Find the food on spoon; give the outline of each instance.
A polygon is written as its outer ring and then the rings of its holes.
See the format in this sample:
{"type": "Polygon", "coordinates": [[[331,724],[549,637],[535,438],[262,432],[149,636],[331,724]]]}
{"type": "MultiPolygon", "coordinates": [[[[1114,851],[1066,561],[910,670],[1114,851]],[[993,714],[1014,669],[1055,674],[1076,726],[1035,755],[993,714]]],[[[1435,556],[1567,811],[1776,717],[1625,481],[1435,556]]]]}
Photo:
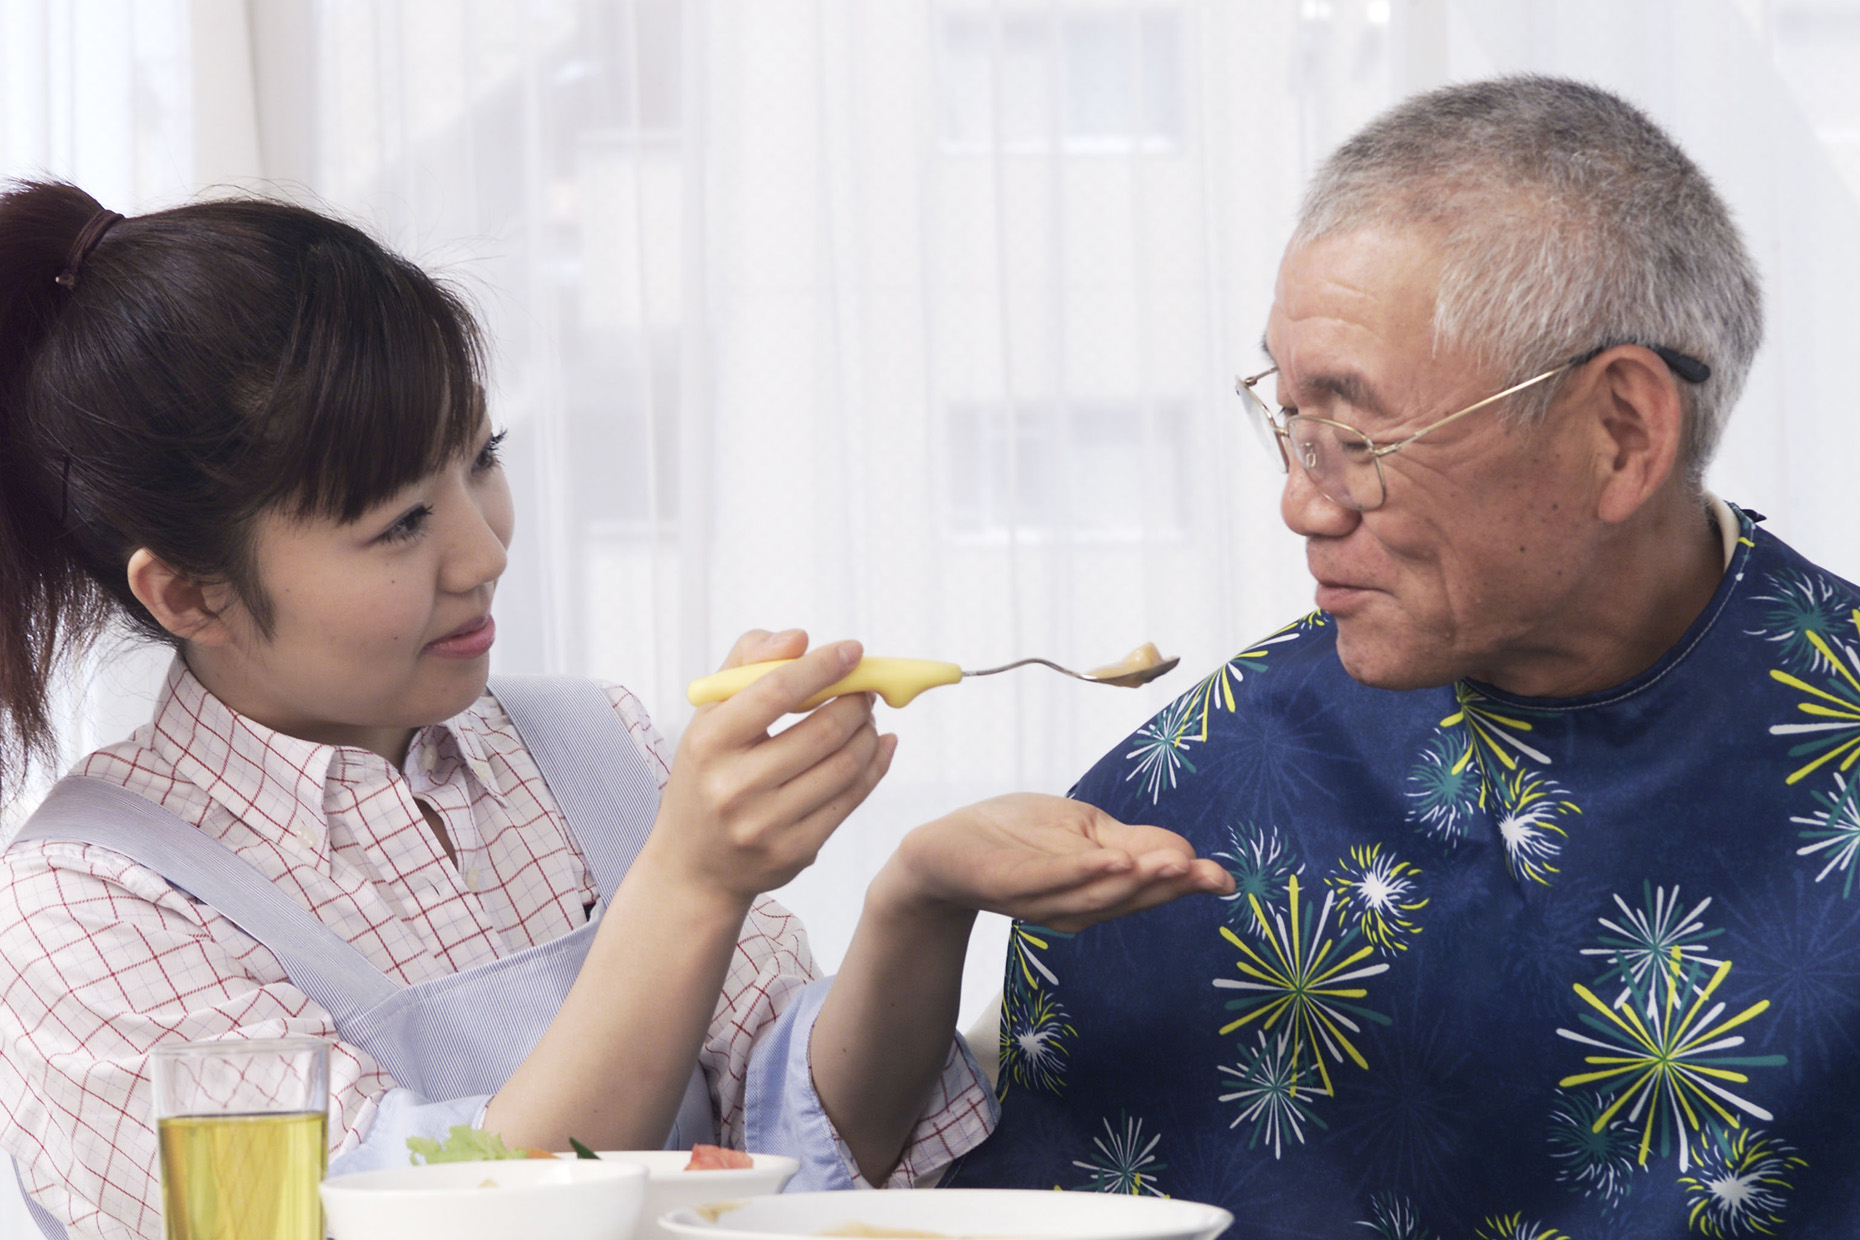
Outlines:
{"type": "Polygon", "coordinates": [[[476,1161],[554,1158],[550,1152],[523,1147],[513,1150],[506,1146],[499,1134],[472,1128],[466,1125],[455,1125],[449,1131],[447,1138],[443,1143],[422,1137],[409,1137],[406,1142],[410,1151],[409,1160],[413,1165],[476,1161]]]}
{"type": "Polygon", "coordinates": [[[693,1146],[690,1159],[684,1169],[688,1171],[738,1169],[748,1169],[754,1166],[753,1158],[745,1152],[714,1145],[700,1143],[693,1146]]]}
{"type": "Polygon", "coordinates": [[[1085,674],[1092,679],[1109,679],[1146,670],[1164,662],[1164,658],[1154,643],[1147,642],[1132,651],[1116,663],[1093,669],[1085,674]]]}

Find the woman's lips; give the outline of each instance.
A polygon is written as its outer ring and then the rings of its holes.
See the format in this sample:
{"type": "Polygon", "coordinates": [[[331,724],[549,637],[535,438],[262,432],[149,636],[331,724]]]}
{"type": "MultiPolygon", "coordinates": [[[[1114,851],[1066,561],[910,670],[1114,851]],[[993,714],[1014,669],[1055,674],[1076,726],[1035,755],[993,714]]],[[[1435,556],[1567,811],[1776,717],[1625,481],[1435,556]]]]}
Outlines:
{"type": "Polygon", "coordinates": [[[444,657],[461,658],[476,658],[488,652],[495,640],[495,623],[491,615],[487,614],[428,644],[424,652],[444,657]]]}

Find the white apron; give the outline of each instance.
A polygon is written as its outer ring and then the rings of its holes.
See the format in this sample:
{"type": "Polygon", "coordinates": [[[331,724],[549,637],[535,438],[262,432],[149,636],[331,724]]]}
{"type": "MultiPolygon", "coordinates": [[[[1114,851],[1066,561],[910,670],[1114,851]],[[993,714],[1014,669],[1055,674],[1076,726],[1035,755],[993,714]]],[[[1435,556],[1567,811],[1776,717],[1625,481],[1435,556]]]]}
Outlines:
{"type": "MultiPolygon", "coordinates": [[[[588,923],[563,937],[470,969],[407,987],[391,978],[233,851],[152,802],[119,786],[83,776],[62,779],[17,835],[16,842],[51,839],[96,845],[129,857],[226,917],[274,954],[294,985],[329,1014],[341,1040],[364,1049],[398,1085],[432,1101],[495,1093],[535,1047],[574,983],[607,903],[650,834],[658,806],[658,783],[601,688],[587,680],[499,676],[489,685],[534,759],[588,865],[602,896],[588,923]]],[[[710,1093],[701,1069],[694,1068],[665,1148],[683,1148],[717,1139],[710,1093]]],[[[65,1229],[29,1196],[27,1208],[49,1240],[64,1240],[65,1229]]]]}

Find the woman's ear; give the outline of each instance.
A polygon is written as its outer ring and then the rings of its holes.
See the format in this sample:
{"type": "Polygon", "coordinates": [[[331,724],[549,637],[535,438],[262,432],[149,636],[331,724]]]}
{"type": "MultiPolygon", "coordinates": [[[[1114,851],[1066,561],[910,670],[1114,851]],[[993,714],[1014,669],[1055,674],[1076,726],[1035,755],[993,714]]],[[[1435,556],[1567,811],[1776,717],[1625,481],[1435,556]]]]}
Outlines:
{"type": "Polygon", "coordinates": [[[138,548],[130,557],[127,567],[127,580],[131,592],[166,631],[185,641],[201,645],[215,646],[227,643],[233,636],[224,615],[232,591],[224,585],[205,585],[182,574],[147,548],[138,548]]]}

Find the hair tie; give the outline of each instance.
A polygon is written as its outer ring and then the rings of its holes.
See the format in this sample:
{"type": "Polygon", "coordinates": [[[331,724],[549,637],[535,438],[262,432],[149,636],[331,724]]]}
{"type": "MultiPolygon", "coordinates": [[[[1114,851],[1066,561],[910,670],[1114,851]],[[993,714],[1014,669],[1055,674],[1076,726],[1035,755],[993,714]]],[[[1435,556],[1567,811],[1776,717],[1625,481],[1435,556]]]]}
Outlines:
{"type": "Polygon", "coordinates": [[[108,230],[125,217],[121,214],[107,209],[99,209],[85,224],[72,244],[64,269],[55,279],[56,283],[69,289],[75,289],[79,268],[108,230]]]}

